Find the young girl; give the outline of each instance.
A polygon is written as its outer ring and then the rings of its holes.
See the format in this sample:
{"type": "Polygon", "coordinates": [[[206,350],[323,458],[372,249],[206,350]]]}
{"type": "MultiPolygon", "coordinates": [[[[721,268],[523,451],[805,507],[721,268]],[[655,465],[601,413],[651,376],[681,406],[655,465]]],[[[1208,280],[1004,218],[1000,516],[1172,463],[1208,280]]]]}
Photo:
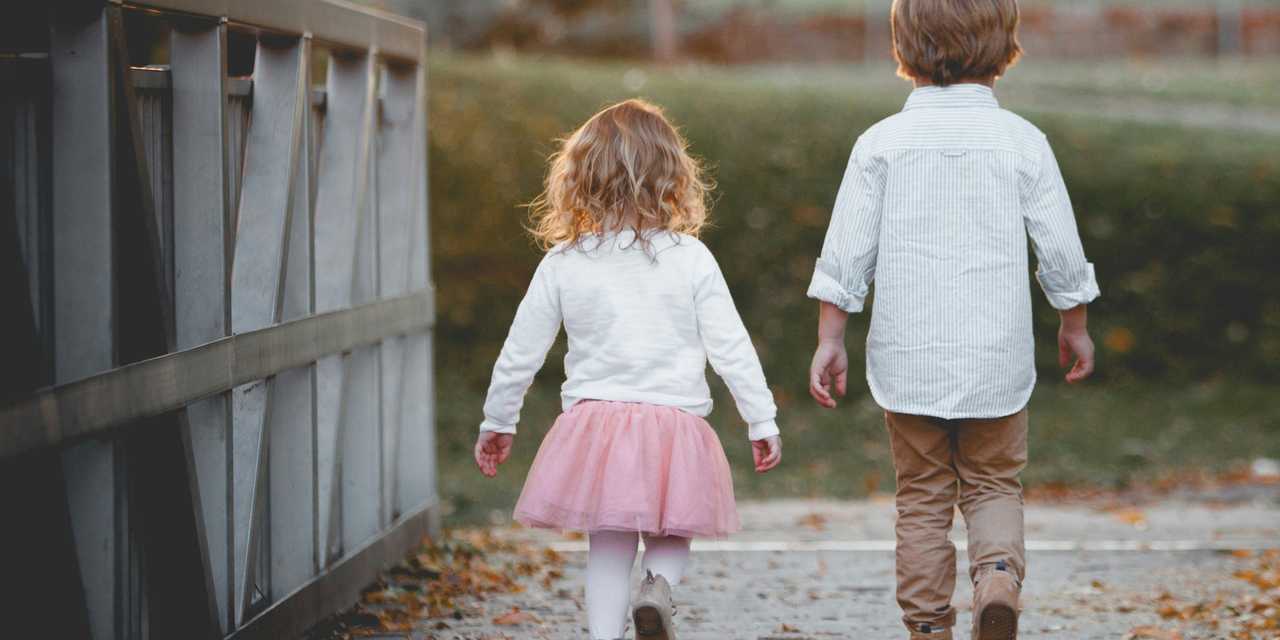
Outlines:
{"type": "Polygon", "coordinates": [[[630,578],[640,535],[645,541],[643,567],[647,574],[632,611],[638,636],[646,640],[675,639],[669,589],[682,581],[692,537],[723,537],[739,528],[729,467],[717,435],[703,418],[713,409],[705,374],[707,359],[728,385],[748,426],[757,472],[767,472],[780,462],[781,447],[774,403],[759,361],[714,257],[696,237],[706,220],[706,184],[682,137],[656,106],[632,99],[599,112],[569,137],[552,160],[543,195],[535,202],[533,234],[547,250],[520,305],[494,371],[474,456],[482,472],[491,478],[510,451],[524,396],[563,324],[569,337],[562,397],[564,410],[542,442],[514,511],[514,519],[529,526],[589,533],[586,599],[591,639],[622,638],[630,604],[630,578]]]}

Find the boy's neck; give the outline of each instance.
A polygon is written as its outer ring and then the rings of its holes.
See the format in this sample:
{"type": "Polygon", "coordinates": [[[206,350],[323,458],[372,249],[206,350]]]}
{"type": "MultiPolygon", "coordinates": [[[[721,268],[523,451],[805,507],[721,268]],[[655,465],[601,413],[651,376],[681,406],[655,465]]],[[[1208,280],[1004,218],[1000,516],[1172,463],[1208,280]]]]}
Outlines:
{"type": "MultiPolygon", "coordinates": [[[[985,78],[965,78],[952,83],[949,86],[961,84],[979,84],[994,89],[997,79],[996,77],[987,77],[985,78]]],[[[926,79],[918,79],[913,79],[914,88],[921,88],[925,87],[936,86],[936,84],[926,79]]]]}

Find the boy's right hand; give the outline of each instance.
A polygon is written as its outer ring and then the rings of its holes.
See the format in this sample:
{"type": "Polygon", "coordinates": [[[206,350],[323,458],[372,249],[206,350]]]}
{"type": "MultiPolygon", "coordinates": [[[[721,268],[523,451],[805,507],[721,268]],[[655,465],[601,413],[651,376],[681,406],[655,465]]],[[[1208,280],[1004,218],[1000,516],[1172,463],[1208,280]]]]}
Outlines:
{"type": "Polygon", "coordinates": [[[842,397],[847,393],[847,382],[848,358],[843,342],[829,341],[824,340],[819,342],[813,358],[810,370],[810,394],[824,408],[835,408],[837,403],[832,394],[833,386],[835,394],[842,397]]]}
{"type": "Polygon", "coordinates": [[[510,453],[514,436],[510,434],[491,432],[481,432],[474,449],[475,460],[483,475],[491,478],[496,476],[498,465],[506,461],[510,453]]]}
{"type": "Polygon", "coordinates": [[[1072,309],[1060,312],[1061,325],[1058,337],[1059,353],[1059,365],[1064,368],[1072,366],[1065,377],[1067,382],[1073,384],[1083,381],[1093,373],[1095,365],[1095,348],[1087,329],[1087,305],[1081,305],[1072,309]]]}

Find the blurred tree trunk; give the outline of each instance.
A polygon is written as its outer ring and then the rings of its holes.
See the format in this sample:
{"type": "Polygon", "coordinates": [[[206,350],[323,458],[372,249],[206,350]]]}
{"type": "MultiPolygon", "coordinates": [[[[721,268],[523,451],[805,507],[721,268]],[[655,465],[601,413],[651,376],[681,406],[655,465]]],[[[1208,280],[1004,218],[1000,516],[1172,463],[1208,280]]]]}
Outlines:
{"type": "Polygon", "coordinates": [[[877,3],[866,2],[863,9],[864,23],[863,48],[863,61],[878,61],[892,56],[892,30],[890,13],[887,7],[873,6],[877,3]]]}
{"type": "Polygon", "coordinates": [[[650,0],[652,53],[656,61],[665,63],[674,61],[677,55],[678,42],[677,38],[675,8],[672,0],[650,0]]]}
{"type": "Polygon", "coordinates": [[[1244,52],[1244,36],[1243,3],[1238,0],[1232,0],[1216,5],[1218,30],[1216,49],[1216,54],[1220,57],[1225,56],[1238,55],[1244,52]]]}

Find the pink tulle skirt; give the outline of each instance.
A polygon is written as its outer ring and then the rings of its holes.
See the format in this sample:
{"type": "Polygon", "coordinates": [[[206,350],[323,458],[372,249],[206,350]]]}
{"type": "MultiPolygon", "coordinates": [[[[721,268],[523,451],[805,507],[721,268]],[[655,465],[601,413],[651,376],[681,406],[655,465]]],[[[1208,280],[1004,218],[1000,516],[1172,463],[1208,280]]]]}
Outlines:
{"type": "Polygon", "coordinates": [[[638,403],[587,401],[578,403],[558,418],[539,448],[513,515],[518,522],[534,527],[589,532],[606,531],[634,531],[663,536],[698,537],[722,537],[740,529],[729,466],[718,436],[705,420],[675,408],[638,403]]]}

